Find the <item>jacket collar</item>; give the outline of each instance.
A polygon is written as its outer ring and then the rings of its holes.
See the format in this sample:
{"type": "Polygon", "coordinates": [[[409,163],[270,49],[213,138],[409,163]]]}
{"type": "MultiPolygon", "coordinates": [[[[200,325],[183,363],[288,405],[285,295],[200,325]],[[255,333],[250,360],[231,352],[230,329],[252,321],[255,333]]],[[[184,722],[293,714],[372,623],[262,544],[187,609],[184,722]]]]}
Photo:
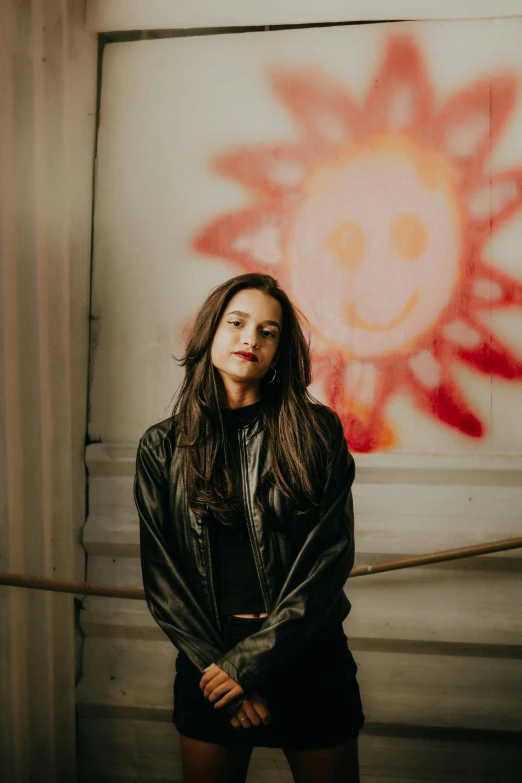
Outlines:
{"type": "Polygon", "coordinates": [[[267,419],[265,411],[261,410],[259,415],[252,421],[249,423],[240,429],[245,432],[245,439],[248,441],[267,427],[267,419]]]}

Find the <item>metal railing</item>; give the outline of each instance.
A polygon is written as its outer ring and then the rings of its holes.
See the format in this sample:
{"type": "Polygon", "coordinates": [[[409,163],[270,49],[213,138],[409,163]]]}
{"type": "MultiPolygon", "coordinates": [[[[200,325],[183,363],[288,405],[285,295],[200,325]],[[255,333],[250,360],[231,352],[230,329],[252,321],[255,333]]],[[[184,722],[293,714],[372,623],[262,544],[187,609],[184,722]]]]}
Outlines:
{"type": "MultiPolygon", "coordinates": [[[[471,546],[447,550],[395,560],[385,561],[380,561],[370,565],[360,565],[353,568],[349,576],[351,578],[460,559],[498,552],[522,548],[522,536],[471,546]]],[[[0,585],[66,593],[85,596],[91,595],[95,596],[144,600],[145,596],[143,588],[135,588],[103,585],[72,581],[63,581],[14,573],[0,573],[0,585]]]]}

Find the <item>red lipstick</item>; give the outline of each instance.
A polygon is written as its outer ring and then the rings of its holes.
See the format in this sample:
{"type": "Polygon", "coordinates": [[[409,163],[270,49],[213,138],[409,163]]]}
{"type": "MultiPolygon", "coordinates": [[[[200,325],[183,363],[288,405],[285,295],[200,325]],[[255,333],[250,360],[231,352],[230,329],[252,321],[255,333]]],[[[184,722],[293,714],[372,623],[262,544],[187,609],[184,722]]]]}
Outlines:
{"type": "Polygon", "coordinates": [[[248,361],[257,361],[257,357],[253,354],[249,352],[238,351],[240,352],[235,352],[235,355],[239,356],[239,357],[248,361]]]}

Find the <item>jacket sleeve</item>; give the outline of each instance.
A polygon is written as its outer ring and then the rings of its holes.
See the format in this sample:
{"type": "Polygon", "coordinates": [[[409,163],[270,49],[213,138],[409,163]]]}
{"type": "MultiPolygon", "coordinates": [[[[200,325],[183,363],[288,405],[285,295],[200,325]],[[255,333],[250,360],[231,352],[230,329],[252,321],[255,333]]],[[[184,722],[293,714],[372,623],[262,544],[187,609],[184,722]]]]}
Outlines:
{"type": "MultiPolygon", "coordinates": [[[[139,442],[134,483],[134,497],[139,516],[141,568],[146,601],[151,614],[173,644],[186,655],[203,676],[203,670],[213,662],[217,662],[226,651],[219,630],[214,626],[192,590],[184,568],[175,533],[175,525],[171,515],[168,497],[168,481],[164,472],[165,460],[165,443],[150,448],[144,441],[145,436],[139,442]]],[[[231,717],[245,696],[239,696],[221,710],[231,717]]]]}
{"type": "Polygon", "coordinates": [[[319,629],[344,587],[354,563],[354,521],[351,489],[355,474],[354,460],[349,452],[339,417],[334,413],[335,419],[319,519],[306,538],[287,576],[272,610],[260,630],[239,643],[216,663],[247,690],[254,687],[268,675],[273,668],[282,664],[308,639],[319,629]]]}

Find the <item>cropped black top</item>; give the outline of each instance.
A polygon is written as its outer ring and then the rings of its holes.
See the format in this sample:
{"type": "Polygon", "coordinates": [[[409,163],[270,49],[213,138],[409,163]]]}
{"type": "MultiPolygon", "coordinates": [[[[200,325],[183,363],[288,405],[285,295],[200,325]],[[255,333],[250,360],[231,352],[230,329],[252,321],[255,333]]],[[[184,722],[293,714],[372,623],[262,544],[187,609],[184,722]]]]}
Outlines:
{"type": "Polygon", "coordinates": [[[239,430],[259,415],[262,409],[262,401],[247,406],[234,409],[224,409],[222,413],[234,466],[233,473],[237,513],[229,526],[216,521],[210,525],[210,536],[212,555],[214,588],[218,605],[218,610],[221,615],[263,613],[267,611],[263,600],[256,566],[246,523],[240,467],[240,447],[239,430]]]}

